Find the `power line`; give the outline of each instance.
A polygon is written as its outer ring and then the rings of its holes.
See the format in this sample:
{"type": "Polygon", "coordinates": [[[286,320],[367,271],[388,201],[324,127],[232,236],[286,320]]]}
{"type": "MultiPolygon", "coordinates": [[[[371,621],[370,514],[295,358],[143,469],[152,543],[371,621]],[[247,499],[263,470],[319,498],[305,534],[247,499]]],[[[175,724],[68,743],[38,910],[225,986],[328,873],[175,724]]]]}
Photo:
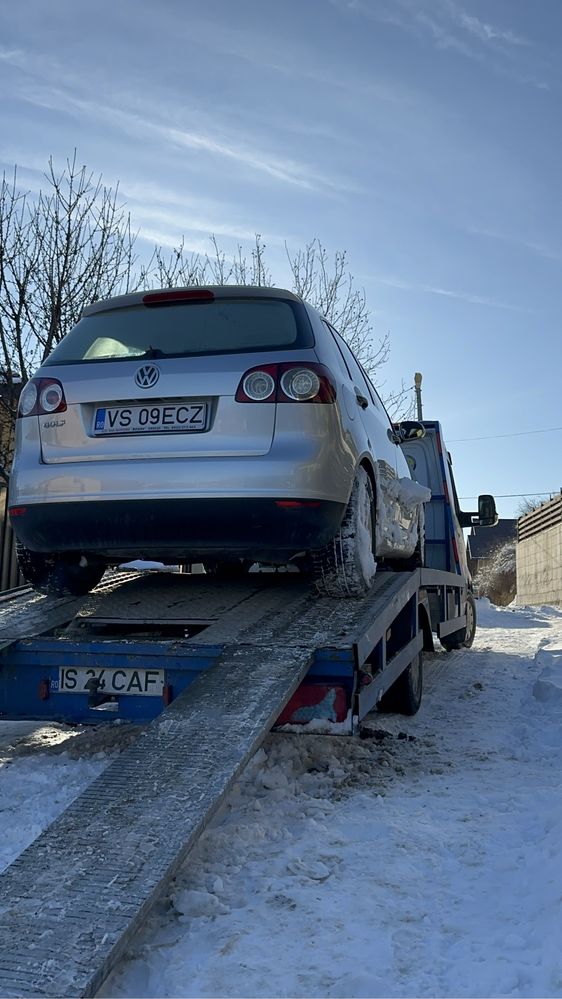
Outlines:
{"type": "Polygon", "coordinates": [[[451,440],[447,443],[455,443],[475,441],[506,438],[537,434],[556,432],[562,431],[562,427],[555,428],[548,428],[507,434],[484,436],[469,438],[451,440]]]}
{"type": "MultiPolygon", "coordinates": [[[[525,497],[548,496],[558,495],[558,490],[551,490],[547,492],[536,492],[521,494],[498,494],[494,493],[494,498],[518,498],[525,497]]],[[[475,499],[479,496],[463,496],[458,498],[464,500],[475,499]]]]}

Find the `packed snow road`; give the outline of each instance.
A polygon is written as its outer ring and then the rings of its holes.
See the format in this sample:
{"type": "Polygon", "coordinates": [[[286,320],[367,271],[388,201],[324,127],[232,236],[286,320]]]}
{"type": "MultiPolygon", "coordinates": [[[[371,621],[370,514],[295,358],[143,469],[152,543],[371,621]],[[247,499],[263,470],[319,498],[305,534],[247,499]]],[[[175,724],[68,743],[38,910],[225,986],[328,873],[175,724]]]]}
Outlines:
{"type": "MultiPolygon", "coordinates": [[[[497,610],[480,601],[478,634],[473,650],[436,656],[427,664],[425,700],[416,718],[376,715],[370,723],[372,738],[359,740],[309,735],[272,735],[247,768],[222,811],[205,834],[129,955],[101,990],[103,996],[562,996],[562,611],[551,609],[497,610]]],[[[66,739],[70,730],[5,725],[0,756],[2,862],[5,866],[101,770],[122,734],[114,730],[66,739]]]]}

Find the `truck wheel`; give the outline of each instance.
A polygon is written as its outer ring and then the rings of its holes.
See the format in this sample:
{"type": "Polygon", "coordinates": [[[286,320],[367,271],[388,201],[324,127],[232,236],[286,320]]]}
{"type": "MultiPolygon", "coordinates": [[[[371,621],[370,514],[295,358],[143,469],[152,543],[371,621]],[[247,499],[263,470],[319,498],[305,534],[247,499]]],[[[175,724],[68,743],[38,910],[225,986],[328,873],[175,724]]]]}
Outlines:
{"type": "Polygon", "coordinates": [[[313,579],[321,595],[337,597],[355,597],[365,595],[373,585],[376,569],[376,563],[374,558],[375,538],[375,508],[373,490],[370,478],[364,468],[359,467],[353,486],[349,502],[341,525],[333,540],[320,551],[312,552],[313,579]]]}
{"type": "Polygon", "coordinates": [[[416,714],[421,704],[423,689],[423,653],[421,649],[410,665],[398,678],[392,686],[382,698],[378,705],[378,710],[382,712],[392,712],[411,716],[416,714]]]}
{"type": "Polygon", "coordinates": [[[81,555],[48,555],[31,551],[17,542],[16,551],[19,567],[26,581],[37,591],[44,594],[56,596],[82,596],[94,588],[101,580],[105,571],[105,564],[94,560],[82,565],[81,555]]]}
{"type": "Polygon", "coordinates": [[[441,645],[448,651],[458,650],[462,647],[471,647],[475,638],[476,628],[476,605],[474,596],[468,592],[466,604],[466,627],[455,632],[440,639],[441,645]]]}

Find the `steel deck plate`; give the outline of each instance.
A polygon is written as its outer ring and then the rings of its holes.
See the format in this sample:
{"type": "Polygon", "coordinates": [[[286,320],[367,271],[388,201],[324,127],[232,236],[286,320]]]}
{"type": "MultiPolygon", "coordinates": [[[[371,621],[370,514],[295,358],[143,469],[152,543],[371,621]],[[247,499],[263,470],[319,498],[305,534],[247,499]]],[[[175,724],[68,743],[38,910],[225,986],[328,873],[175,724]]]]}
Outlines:
{"type": "MultiPolygon", "coordinates": [[[[21,593],[14,592],[13,599],[9,593],[0,605],[0,651],[8,647],[15,642],[25,638],[30,638],[66,624],[73,619],[85,601],[86,597],[58,597],[44,596],[26,587],[21,593]]],[[[123,583],[124,579],[129,580],[131,573],[115,572],[107,575],[105,581],[101,582],[94,593],[106,596],[115,592],[123,583]]],[[[138,580],[138,573],[134,573],[132,582],[138,580]]]]}
{"type": "Polygon", "coordinates": [[[188,641],[199,646],[237,643],[259,645],[269,645],[350,648],[367,621],[372,622],[373,615],[387,592],[402,587],[404,575],[380,571],[370,592],[365,598],[341,600],[319,597],[312,585],[295,574],[250,574],[242,581],[223,581],[201,575],[154,573],[125,583],[108,596],[96,591],[86,602],[66,633],[68,637],[87,637],[89,624],[128,621],[133,625],[137,623],[207,622],[208,626],[188,641]]]}

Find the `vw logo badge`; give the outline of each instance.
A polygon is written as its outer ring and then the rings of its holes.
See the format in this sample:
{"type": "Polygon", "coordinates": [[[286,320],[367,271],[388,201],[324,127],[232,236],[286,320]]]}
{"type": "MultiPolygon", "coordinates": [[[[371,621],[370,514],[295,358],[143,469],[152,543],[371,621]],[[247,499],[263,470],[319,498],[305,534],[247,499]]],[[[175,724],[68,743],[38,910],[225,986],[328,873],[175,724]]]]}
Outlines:
{"type": "Polygon", "coordinates": [[[138,369],[134,377],[135,382],[137,386],[144,389],[148,389],[154,386],[160,377],[160,370],[154,365],[148,365],[144,365],[138,369]]]}

